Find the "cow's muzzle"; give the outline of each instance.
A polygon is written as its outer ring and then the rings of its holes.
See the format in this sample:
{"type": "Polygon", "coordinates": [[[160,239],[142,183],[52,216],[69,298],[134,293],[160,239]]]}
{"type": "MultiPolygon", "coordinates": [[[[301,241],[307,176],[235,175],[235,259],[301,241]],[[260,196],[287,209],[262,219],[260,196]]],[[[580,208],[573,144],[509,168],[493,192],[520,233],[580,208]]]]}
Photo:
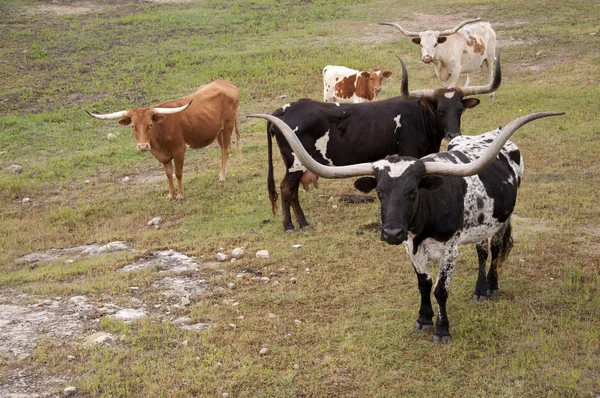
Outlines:
{"type": "Polygon", "coordinates": [[[151,148],[149,143],[144,143],[146,144],[137,144],[137,150],[140,151],[149,151],[151,148]]]}
{"type": "Polygon", "coordinates": [[[450,141],[455,138],[462,135],[460,131],[458,132],[447,132],[446,135],[447,140],[450,141]]]}
{"type": "Polygon", "coordinates": [[[407,231],[401,228],[387,228],[383,227],[381,234],[381,240],[389,244],[394,245],[398,245],[404,242],[407,238],[407,231]]]}
{"type": "Polygon", "coordinates": [[[423,62],[427,64],[432,62],[433,60],[434,59],[430,56],[424,56],[422,59],[423,62]]]}

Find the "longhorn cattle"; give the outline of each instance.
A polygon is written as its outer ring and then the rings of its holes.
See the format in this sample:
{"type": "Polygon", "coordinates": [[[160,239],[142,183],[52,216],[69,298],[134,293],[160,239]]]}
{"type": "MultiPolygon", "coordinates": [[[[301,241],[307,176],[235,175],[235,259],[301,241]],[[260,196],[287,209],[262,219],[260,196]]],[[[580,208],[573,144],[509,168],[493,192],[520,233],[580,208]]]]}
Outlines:
{"type": "MultiPolygon", "coordinates": [[[[496,34],[489,23],[476,20],[468,20],[462,22],[453,28],[443,31],[435,31],[429,30],[421,32],[413,32],[405,29],[397,23],[381,22],[380,24],[393,26],[399,30],[405,35],[412,38],[412,42],[421,46],[422,54],[422,62],[427,63],[433,63],[435,72],[442,82],[443,86],[449,88],[457,86],[460,74],[467,74],[466,87],[470,86],[472,79],[472,74],[485,64],[488,76],[488,81],[492,80],[496,43],[496,34]]],[[[494,98],[495,93],[489,95],[494,98]]]]}
{"type": "Polygon", "coordinates": [[[393,155],[379,161],[339,167],[325,166],[312,158],[294,132],[285,122],[269,115],[250,115],[263,118],[276,125],[288,141],[298,160],[316,175],[326,178],[342,178],[365,176],[355,181],[355,187],[364,192],[377,191],[381,208],[381,240],[393,245],[403,243],[417,275],[421,301],[416,329],[424,331],[433,329],[433,310],[430,299],[432,284],[430,267],[435,262],[439,262],[439,270],[434,292],[438,307],[433,343],[444,343],[450,340],[449,324],[446,308],[450,282],[460,244],[476,243],[479,260],[479,273],[473,298],[478,302],[498,293],[498,268],[506,258],[512,246],[510,218],[514,208],[523,172],[523,160],[517,145],[507,141],[520,126],[539,118],[563,114],[563,113],[534,113],[518,118],[503,128],[475,137],[458,137],[451,141],[448,152],[429,155],[420,159],[393,155]],[[488,239],[491,239],[492,258],[489,273],[485,275],[488,252],[488,239]]]}
{"type": "Polygon", "coordinates": [[[373,68],[371,72],[354,70],[343,66],[336,66],[328,65],[323,70],[324,102],[355,103],[359,103],[374,100],[380,92],[383,78],[388,78],[392,75],[392,71],[384,71],[378,68],[373,68]]]}
{"type": "MultiPolygon", "coordinates": [[[[405,98],[397,97],[379,101],[356,104],[327,103],[305,99],[286,105],[272,113],[295,128],[296,134],[312,156],[321,163],[331,165],[345,165],[381,159],[388,155],[397,154],[418,157],[437,152],[444,137],[450,139],[460,135],[460,119],[464,110],[477,106],[480,101],[466,96],[491,92],[497,89],[501,82],[500,62],[498,60],[494,81],[486,86],[477,87],[409,91],[406,69],[403,63],[402,93],[405,98]]],[[[299,161],[277,127],[268,122],[267,127],[269,165],[268,178],[268,189],[274,215],[277,209],[277,197],[273,176],[272,147],[272,135],[276,138],[286,169],[285,175],[280,186],[284,229],[288,232],[294,232],[290,211],[291,206],[301,227],[308,227],[308,223],[299,202],[298,194],[299,182],[305,187],[317,177],[303,175],[307,170],[299,161]]]]}
{"type": "Polygon", "coordinates": [[[184,199],[184,191],[182,181],[185,148],[204,148],[216,139],[221,149],[221,162],[219,181],[225,182],[227,164],[232,135],[235,130],[237,154],[240,154],[240,136],[236,120],[236,114],[240,97],[239,90],[228,81],[218,80],[209,84],[200,86],[196,92],[188,96],[162,103],[154,107],[136,108],[109,114],[96,114],[85,111],[95,118],[104,120],[117,119],[122,126],[131,125],[137,144],[137,151],[148,151],[163,165],[169,184],[169,199],[184,199]],[[178,189],[176,197],[173,179],[173,162],[178,185],[178,189]]]}

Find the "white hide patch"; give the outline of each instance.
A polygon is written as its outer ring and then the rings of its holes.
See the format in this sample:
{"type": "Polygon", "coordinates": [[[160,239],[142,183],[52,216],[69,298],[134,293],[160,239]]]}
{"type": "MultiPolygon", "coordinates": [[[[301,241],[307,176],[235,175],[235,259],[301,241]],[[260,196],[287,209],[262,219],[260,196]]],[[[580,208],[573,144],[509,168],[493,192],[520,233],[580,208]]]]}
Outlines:
{"type": "Polygon", "coordinates": [[[340,103],[336,102],[335,105],[339,107],[340,105],[340,103]]]}
{"type": "Polygon", "coordinates": [[[415,163],[415,161],[401,161],[396,163],[392,163],[386,160],[381,160],[373,163],[373,167],[379,170],[383,171],[387,171],[389,176],[393,178],[400,177],[406,170],[409,167],[415,163]],[[388,172],[386,168],[390,170],[388,172]]]}
{"type": "Polygon", "coordinates": [[[283,110],[281,111],[286,111],[284,110],[292,105],[288,104],[290,103],[283,105],[281,109],[283,110]]]}
{"type": "Polygon", "coordinates": [[[394,135],[395,134],[397,129],[401,128],[401,122],[400,124],[401,114],[399,114],[394,118],[393,119],[396,124],[396,127],[394,131],[394,135]]]}
{"type": "Polygon", "coordinates": [[[324,135],[324,136],[315,141],[315,145],[316,149],[327,162],[329,166],[333,165],[333,163],[326,155],[327,150],[327,146],[329,139],[329,131],[330,133],[329,129],[324,135]]]}
{"type": "Polygon", "coordinates": [[[449,92],[446,92],[444,95],[445,97],[449,99],[453,98],[453,97],[455,94],[455,92],[453,91],[449,92]]]}
{"type": "MultiPolygon", "coordinates": [[[[307,170],[296,156],[294,152],[292,152],[294,159],[293,163],[289,170],[289,172],[293,172],[300,171],[304,172],[307,171],[307,170]]],[[[299,128],[298,125],[293,131],[294,134],[296,134],[299,128]]]]}

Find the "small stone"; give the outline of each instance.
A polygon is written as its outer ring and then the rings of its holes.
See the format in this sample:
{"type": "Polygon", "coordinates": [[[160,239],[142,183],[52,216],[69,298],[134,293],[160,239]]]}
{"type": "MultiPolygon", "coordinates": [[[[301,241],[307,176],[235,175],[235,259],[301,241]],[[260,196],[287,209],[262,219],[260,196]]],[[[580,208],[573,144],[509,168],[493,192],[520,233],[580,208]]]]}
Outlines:
{"type": "Polygon", "coordinates": [[[216,255],[216,260],[220,262],[224,262],[228,260],[228,256],[225,253],[219,252],[216,255]]]}
{"type": "Polygon", "coordinates": [[[122,182],[126,182],[130,181],[130,178],[127,176],[123,177],[121,180],[122,182]]]}
{"type": "Polygon", "coordinates": [[[66,387],[63,391],[64,396],[70,396],[76,393],[77,392],[77,388],[72,386],[68,386],[70,387],[66,387]]]}
{"type": "Polygon", "coordinates": [[[276,317],[276,315],[272,313],[271,313],[267,316],[271,319],[277,318],[276,317]]]}
{"type": "Polygon", "coordinates": [[[252,277],[251,280],[257,282],[261,280],[261,277],[255,276],[256,277],[252,277]]]}
{"type": "Polygon", "coordinates": [[[233,289],[235,288],[235,284],[230,282],[230,283],[227,284],[227,286],[229,289],[233,289]]]}
{"type": "Polygon", "coordinates": [[[106,345],[111,343],[115,341],[115,337],[112,335],[108,333],[104,332],[97,332],[87,337],[85,341],[86,344],[89,345],[97,344],[102,345],[106,345]]]}
{"type": "Polygon", "coordinates": [[[27,203],[31,202],[31,199],[28,197],[26,197],[22,199],[22,203],[27,203]]]}
{"type": "Polygon", "coordinates": [[[229,394],[225,392],[226,393],[222,393],[222,398],[228,398],[229,396],[229,394]]]}
{"type": "Polygon", "coordinates": [[[297,324],[301,324],[303,323],[299,320],[297,319],[293,321],[297,324]]]}
{"type": "Polygon", "coordinates": [[[10,166],[6,169],[16,174],[18,174],[22,172],[22,167],[18,165],[14,164],[10,166]]]}
{"type": "Polygon", "coordinates": [[[300,244],[296,244],[292,245],[292,247],[298,249],[296,248],[300,248],[303,246],[300,244]]]}
{"type": "Polygon", "coordinates": [[[108,133],[110,134],[107,134],[107,138],[108,140],[112,140],[116,138],[116,135],[112,133],[108,133]]]}
{"type": "Polygon", "coordinates": [[[242,315],[237,318],[239,319],[244,319],[244,315],[242,315]]]}
{"type": "Polygon", "coordinates": [[[263,356],[268,354],[269,353],[269,349],[265,347],[263,348],[259,351],[259,355],[263,356]]]}
{"type": "Polygon", "coordinates": [[[181,302],[183,306],[188,306],[190,304],[190,300],[189,297],[185,296],[184,295],[181,299],[181,302]]]}
{"type": "Polygon", "coordinates": [[[219,368],[222,367],[222,363],[218,362],[214,365],[219,368]]]}
{"type": "Polygon", "coordinates": [[[131,322],[147,316],[145,312],[141,310],[127,309],[122,309],[118,311],[113,315],[113,316],[115,320],[118,320],[126,322],[131,322]]]}
{"type": "Polygon", "coordinates": [[[332,207],[332,209],[336,209],[339,207],[335,204],[333,204],[332,207]]]}
{"type": "Polygon", "coordinates": [[[293,367],[294,370],[299,370],[299,365],[298,364],[294,364],[293,367]]]}
{"type": "Polygon", "coordinates": [[[257,251],[255,255],[256,255],[256,258],[264,259],[268,259],[269,257],[270,256],[268,251],[266,250],[259,250],[261,251],[257,251]]]}
{"type": "Polygon", "coordinates": [[[296,278],[292,277],[293,278],[290,278],[289,282],[293,283],[294,285],[297,281],[296,278]]]}
{"type": "Polygon", "coordinates": [[[74,262],[74,260],[70,259],[66,260],[65,259],[64,263],[69,264],[73,264],[74,262]]]}
{"type": "Polygon", "coordinates": [[[75,359],[76,358],[72,355],[68,355],[67,357],[67,361],[71,361],[75,359]]]}
{"type": "Polygon", "coordinates": [[[244,253],[244,249],[239,247],[236,248],[231,251],[231,257],[234,258],[238,259],[243,257],[244,253]]]}
{"type": "Polygon", "coordinates": [[[161,224],[162,222],[162,218],[158,216],[150,220],[147,224],[147,226],[156,226],[161,224]]]}
{"type": "Polygon", "coordinates": [[[265,276],[266,277],[261,277],[260,280],[261,281],[266,283],[270,281],[270,278],[265,276]]]}
{"type": "Polygon", "coordinates": [[[231,258],[230,263],[233,263],[237,261],[237,259],[235,258],[231,258]]]}
{"type": "Polygon", "coordinates": [[[236,329],[237,327],[235,324],[231,323],[230,322],[229,327],[233,328],[231,329],[236,329]]]}
{"type": "Polygon", "coordinates": [[[311,274],[311,272],[310,268],[306,267],[308,268],[305,268],[305,274],[311,274]]]}
{"type": "Polygon", "coordinates": [[[181,317],[174,320],[171,322],[175,325],[189,325],[192,323],[192,319],[189,317],[184,317],[181,317]]]}
{"type": "Polygon", "coordinates": [[[274,287],[280,285],[280,282],[279,281],[275,281],[272,283],[272,287],[273,285],[274,287]]]}
{"type": "Polygon", "coordinates": [[[89,180],[85,180],[84,183],[86,184],[88,184],[92,181],[89,180]]]}
{"type": "Polygon", "coordinates": [[[129,289],[131,290],[135,290],[133,291],[138,290],[139,290],[139,287],[135,286],[130,286],[129,289]]]}
{"type": "Polygon", "coordinates": [[[232,306],[234,307],[239,306],[239,302],[236,302],[232,303],[232,306]]]}
{"type": "Polygon", "coordinates": [[[182,344],[182,345],[187,346],[188,346],[188,340],[187,339],[183,341],[182,344]]]}

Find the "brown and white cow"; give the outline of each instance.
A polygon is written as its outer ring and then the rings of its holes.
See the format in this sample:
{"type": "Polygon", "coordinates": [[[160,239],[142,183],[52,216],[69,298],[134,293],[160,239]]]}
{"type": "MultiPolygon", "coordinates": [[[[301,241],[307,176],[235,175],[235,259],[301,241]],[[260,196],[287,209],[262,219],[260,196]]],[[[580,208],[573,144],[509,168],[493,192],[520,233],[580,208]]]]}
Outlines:
{"type": "MultiPolygon", "coordinates": [[[[435,31],[429,30],[421,32],[413,32],[405,29],[397,23],[380,22],[380,24],[393,26],[399,30],[405,35],[412,38],[412,42],[422,47],[422,62],[427,63],[433,63],[436,75],[441,79],[443,87],[450,88],[457,86],[460,74],[467,74],[466,87],[470,86],[472,79],[472,74],[485,64],[489,81],[493,80],[493,66],[495,58],[496,38],[496,33],[488,22],[482,22],[477,19],[464,21],[453,28],[443,31],[435,31]]],[[[496,94],[492,93],[489,95],[493,98],[496,94]]]]}
{"type": "Polygon", "coordinates": [[[236,120],[236,115],[240,98],[239,90],[228,81],[218,80],[209,84],[201,86],[191,95],[162,103],[154,107],[131,109],[108,114],[96,114],[88,112],[92,117],[103,120],[118,119],[122,126],[131,125],[137,144],[137,151],[148,151],[163,165],[169,184],[169,199],[184,199],[184,192],[182,182],[184,155],[187,148],[203,148],[217,140],[221,150],[221,162],[219,181],[224,182],[232,135],[235,129],[237,153],[240,154],[240,136],[236,120]],[[173,179],[173,160],[178,184],[178,189],[176,197],[173,179]]]}
{"type": "Polygon", "coordinates": [[[380,92],[383,79],[391,76],[392,72],[383,70],[379,68],[373,68],[371,72],[355,70],[342,66],[336,66],[328,65],[323,70],[324,102],[353,103],[359,103],[374,100],[380,92]]]}

